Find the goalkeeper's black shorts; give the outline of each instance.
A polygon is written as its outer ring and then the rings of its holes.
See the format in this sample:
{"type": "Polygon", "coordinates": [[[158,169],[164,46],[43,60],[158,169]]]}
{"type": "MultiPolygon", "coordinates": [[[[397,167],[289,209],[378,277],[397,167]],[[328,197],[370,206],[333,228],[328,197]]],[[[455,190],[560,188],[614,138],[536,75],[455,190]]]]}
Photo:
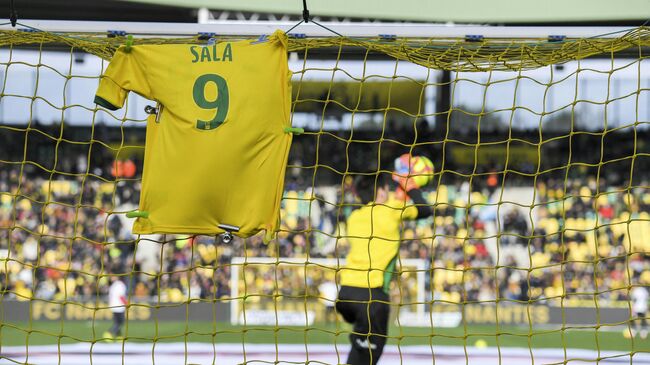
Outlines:
{"type": "Polygon", "coordinates": [[[341,314],[345,321],[353,324],[353,333],[349,336],[352,346],[347,363],[352,365],[369,364],[376,364],[383,350],[386,340],[390,310],[388,294],[384,292],[382,288],[363,288],[342,286],[339,293],[336,309],[341,314]]]}

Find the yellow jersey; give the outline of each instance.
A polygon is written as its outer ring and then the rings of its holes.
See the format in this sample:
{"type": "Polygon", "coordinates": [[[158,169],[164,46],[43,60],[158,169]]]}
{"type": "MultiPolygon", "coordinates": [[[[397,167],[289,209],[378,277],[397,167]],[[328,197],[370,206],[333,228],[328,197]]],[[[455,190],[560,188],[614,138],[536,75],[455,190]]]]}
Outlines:
{"type": "Polygon", "coordinates": [[[263,42],[253,41],[221,42],[211,45],[174,44],[132,46],[128,53],[124,46],[118,49],[101,78],[95,99],[96,103],[112,110],[122,107],[130,90],[148,99],[156,101],[159,107],[157,118],[148,118],[141,194],[139,210],[148,212],[148,218],[137,218],[132,231],[137,234],[166,233],[209,234],[223,233],[220,224],[238,227],[237,235],[247,237],[265,229],[268,237],[277,229],[284,177],[292,136],[284,130],[290,126],[291,87],[287,56],[287,37],[278,31],[263,42]]]}
{"type": "Polygon", "coordinates": [[[347,221],[347,237],[350,247],[346,260],[345,266],[340,272],[340,285],[365,288],[377,288],[387,285],[392,274],[392,265],[399,252],[401,224],[403,220],[416,219],[418,215],[417,208],[413,205],[408,205],[403,201],[392,197],[382,204],[370,203],[352,212],[347,221]]]}

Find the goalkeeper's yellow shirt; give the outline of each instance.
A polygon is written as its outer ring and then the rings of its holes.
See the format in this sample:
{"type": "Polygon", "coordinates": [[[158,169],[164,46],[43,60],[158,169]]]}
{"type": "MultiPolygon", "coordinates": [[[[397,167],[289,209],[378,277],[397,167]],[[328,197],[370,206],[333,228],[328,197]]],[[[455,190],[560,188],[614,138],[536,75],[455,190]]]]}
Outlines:
{"type": "Polygon", "coordinates": [[[278,31],[263,42],[253,41],[219,42],[213,45],[196,45],[180,44],[132,46],[128,53],[123,46],[117,50],[100,81],[95,99],[96,103],[112,110],[122,107],[130,90],[158,103],[159,109],[157,118],[148,118],[143,175],[139,210],[148,212],[148,218],[137,218],[133,228],[135,234],[166,233],[211,234],[223,233],[220,224],[239,227],[238,235],[244,238],[265,229],[268,237],[277,227],[286,165],[292,136],[284,130],[290,123],[291,86],[288,65],[286,36],[278,31]]]}
{"type": "Polygon", "coordinates": [[[340,285],[365,288],[375,288],[382,287],[386,289],[392,276],[394,260],[398,256],[400,241],[400,231],[402,224],[402,220],[417,218],[418,214],[417,208],[413,205],[408,205],[403,201],[391,197],[383,204],[370,203],[352,212],[347,221],[347,237],[350,247],[346,260],[345,268],[340,271],[340,285]]]}

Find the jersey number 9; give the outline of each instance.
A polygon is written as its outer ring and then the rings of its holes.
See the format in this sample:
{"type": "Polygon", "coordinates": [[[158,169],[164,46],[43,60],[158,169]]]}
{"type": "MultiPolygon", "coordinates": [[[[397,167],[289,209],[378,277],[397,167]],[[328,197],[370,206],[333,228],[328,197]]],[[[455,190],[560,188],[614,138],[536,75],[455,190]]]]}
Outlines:
{"type": "Polygon", "coordinates": [[[211,130],[220,126],[225,120],[228,112],[229,104],[229,93],[227,84],[225,79],[218,75],[214,74],[205,74],[198,77],[195,82],[193,88],[193,96],[195,104],[203,109],[216,109],[215,117],[211,120],[197,120],[196,128],[202,130],[211,130]],[[216,84],[217,90],[217,94],[216,99],[211,101],[206,99],[205,90],[207,84],[212,82],[216,84]]]}

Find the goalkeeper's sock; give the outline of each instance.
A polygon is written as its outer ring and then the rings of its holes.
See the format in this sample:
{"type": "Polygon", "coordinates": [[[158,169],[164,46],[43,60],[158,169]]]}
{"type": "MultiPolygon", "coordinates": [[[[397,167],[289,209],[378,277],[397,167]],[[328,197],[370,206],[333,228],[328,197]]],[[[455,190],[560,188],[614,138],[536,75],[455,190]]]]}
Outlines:
{"type": "Polygon", "coordinates": [[[105,331],[107,332],[104,332],[103,337],[104,341],[108,342],[112,342],[113,340],[113,336],[109,331],[105,331]]]}

